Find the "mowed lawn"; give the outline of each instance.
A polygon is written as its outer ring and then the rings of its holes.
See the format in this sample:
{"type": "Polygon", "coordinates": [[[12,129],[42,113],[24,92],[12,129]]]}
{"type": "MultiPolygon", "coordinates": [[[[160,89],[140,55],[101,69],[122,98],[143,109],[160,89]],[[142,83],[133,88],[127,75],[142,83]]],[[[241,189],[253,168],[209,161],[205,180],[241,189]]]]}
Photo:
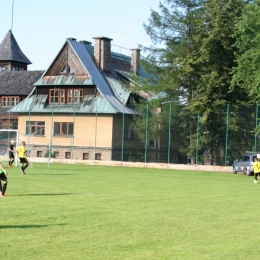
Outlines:
{"type": "Polygon", "coordinates": [[[49,170],[47,164],[33,163],[33,167],[29,166],[24,176],[19,172],[20,168],[8,169],[9,182],[6,197],[0,199],[1,213],[0,217],[1,257],[6,260],[25,260],[51,259],[55,260],[76,259],[110,260],[183,259],[201,260],[206,259],[251,259],[260,259],[260,184],[253,184],[253,178],[239,174],[168,170],[76,165],[51,164],[49,170]]]}

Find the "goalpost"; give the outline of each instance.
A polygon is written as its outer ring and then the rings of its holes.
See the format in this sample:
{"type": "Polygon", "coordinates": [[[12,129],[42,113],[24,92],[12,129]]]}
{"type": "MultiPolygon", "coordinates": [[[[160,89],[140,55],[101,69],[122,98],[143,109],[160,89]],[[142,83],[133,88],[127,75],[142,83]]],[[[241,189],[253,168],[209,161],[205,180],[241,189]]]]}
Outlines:
{"type": "MultiPolygon", "coordinates": [[[[21,134],[18,130],[12,129],[0,129],[0,157],[2,157],[2,160],[6,160],[9,161],[9,148],[11,140],[15,140],[14,149],[15,161],[15,165],[17,168],[19,161],[18,155],[16,152],[17,147],[20,145],[20,142],[24,141],[26,142],[27,152],[27,157],[32,157],[33,140],[34,134],[29,135],[25,135],[21,134]]],[[[33,167],[32,162],[32,160],[30,160],[30,166],[33,167]]]]}
{"type": "Polygon", "coordinates": [[[9,151],[10,141],[13,140],[15,141],[15,152],[14,150],[15,158],[15,165],[17,168],[18,164],[18,156],[16,152],[17,146],[19,143],[19,139],[18,130],[10,129],[0,129],[0,155],[3,156],[7,157],[7,160],[9,160],[9,151]]]}

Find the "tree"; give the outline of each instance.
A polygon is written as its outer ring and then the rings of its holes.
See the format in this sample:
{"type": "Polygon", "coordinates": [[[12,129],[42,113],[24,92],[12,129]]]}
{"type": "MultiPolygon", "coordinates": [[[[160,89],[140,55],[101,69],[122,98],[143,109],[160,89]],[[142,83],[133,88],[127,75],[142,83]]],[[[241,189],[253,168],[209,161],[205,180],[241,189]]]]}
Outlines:
{"type": "MultiPolygon", "coordinates": [[[[245,90],[237,86],[231,88],[232,75],[231,74],[232,68],[236,66],[235,57],[236,48],[234,35],[236,26],[248,1],[240,0],[195,0],[191,1],[185,0],[168,0],[159,5],[159,12],[152,11],[149,24],[144,26],[154,45],[150,47],[141,47],[147,54],[145,64],[148,75],[154,75],[146,80],[144,89],[157,93],[167,93],[159,100],[161,105],[170,102],[175,106],[174,110],[179,112],[172,122],[180,123],[181,130],[179,133],[186,142],[181,145],[180,150],[193,158],[198,149],[201,154],[206,150],[210,152],[211,162],[215,164],[223,164],[224,160],[226,140],[226,123],[228,118],[233,121],[229,129],[231,138],[229,139],[230,147],[236,145],[238,124],[246,121],[238,116],[239,107],[233,105],[227,112],[228,104],[236,105],[249,100],[245,90]],[[196,141],[199,133],[199,143],[196,141]]],[[[164,130],[162,117],[153,115],[154,121],[164,130]]],[[[141,119],[139,117],[137,130],[141,136],[141,119]]],[[[245,133],[249,133],[252,127],[246,126],[245,133]]],[[[154,131],[155,135],[163,134],[159,131],[154,131]]],[[[158,106],[158,102],[152,102],[158,106]]]]}
{"type": "Polygon", "coordinates": [[[247,5],[243,12],[241,20],[236,24],[236,30],[234,34],[234,38],[236,39],[235,46],[237,50],[235,54],[237,64],[232,71],[233,75],[232,84],[232,89],[236,90],[238,85],[244,92],[248,94],[251,99],[251,103],[258,103],[260,99],[260,23],[259,19],[260,13],[260,0],[256,0],[251,3],[247,5]]]}
{"type": "Polygon", "coordinates": [[[144,28],[151,39],[154,45],[150,47],[146,47],[142,46],[143,51],[149,55],[145,56],[149,66],[145,68],[154,75],[156,75],[156,82],[157,84],[153,91],[160,92],[162,91],[168,93],[167,98],[170,100],[177,100],[181,99],[182,104],[191,98],[193,80],[195,82],[194,71],[191,65],[194,52],[196,52],[198,47],[194,40],[197,32],[199,20],[201,15],[203,4],[203,0],[195,0],[191,1],[183,0],[166,0],[164,6],[161,2],[159,6],[160,13],[152,10],[148,25],[144,24],[144,28]]]}
{"type": "MultiPolygon", "coordinates": [[[[144,24],[144,29],[151,38],[153,45],[149,47],[140,46],[146,55],[145,61],[143,64],[147,72],[147,80],[142,82],[142,90],[147,90],[153,92],[158,98],[149,102],[149,107],[155,109],[172,104],[172,111],[179,111],[173,114],[172,122],[172,126],[179,126],[180,116],[179,112],[181,108],[186,105],[191,98],[196,79],[194,69],[191,65],[193,60],[194,54],[198,49],[194,38],[196,35],[197,25],[201,16],[204,0],[167,0],[159,4],[159,12],[151,10],[151,15],[149,20],[149,24],[144,24]],[[159,93],[165,93],[164,97],[159,93]]],[[[150,132],[154,138],[159,138],[167,133],[167,128],[168,120],[163,120],[169,116],[169,109],[163,109],[161,113],[152,114],[149,120],[150,132]]],[[[139,136],[144,140],[143,131],[145,117],[135,117],[135,129],[139,136]]],[[[194,125],[190,124],[189,129],[185,128],[186,134],[182,131],[177,132],[184,136],[193,131],[194,125]]],[[[140,110],[144,111],[144,107],[140,106],[140,110]]],[[[176,146],[175,140],[173,145],[176,146]]]]}
{"type": "MultiPolygon", "coordinates": [[[[235,89],[231,90],[230,88],[232,77],[231,73],[232,69],[236,64],[234,54],[236,50],[235,41],[233,36],[237,22],[241,15],[246,2],[242,0],[209,0],[205,5],[204,12],[201,21],[199,33],[196,36],[195,41],[200,47],[193,60],[193,66],[195,69],[197,77],[196,85],[193,89],[193,93],[192,98],[185,110],[195,117],[200,116],[200,136],[199,149],[202,153],[205,149],[209,151],[212,163],[223,164],[224,154],[225,154],[226,136],[227,104],[238,104],[243,101],[247,101],[247,97],[242,90],[235,89]]],[[[197,147],[195,143],[191,142],[188,150],[188,154],[192,155],[197,147]]],[[[236,127],[235,125],[230,125],[229,131],[236,127]]]]}

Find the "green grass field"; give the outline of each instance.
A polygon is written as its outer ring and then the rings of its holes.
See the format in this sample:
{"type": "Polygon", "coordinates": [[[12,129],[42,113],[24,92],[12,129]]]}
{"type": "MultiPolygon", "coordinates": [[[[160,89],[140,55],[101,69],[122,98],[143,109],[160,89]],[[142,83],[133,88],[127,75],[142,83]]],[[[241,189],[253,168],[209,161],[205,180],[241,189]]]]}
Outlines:
{"type": "Polygon", "coordinates": [[[201,260],[206,259],[260,259],[260,227],[259,223],[260,213],[259,201],[260,189],[260,184],[253,184],[253,178],[240,174],[233,174],[134,168],[52,164],[48,170],[47,164],[39,164],[33,163],[33,168],[29,166],[24,176],[19,172],[20,168],[8,169],[8,178],[9,182],[6,197],[0,198],[1,218],[0,226],[1,244],[1,259],[10,260],[33,260],[44,259],[53,260],[78,259],[109,260],[116,259],[120,260],[183,259],[201,260]]]}

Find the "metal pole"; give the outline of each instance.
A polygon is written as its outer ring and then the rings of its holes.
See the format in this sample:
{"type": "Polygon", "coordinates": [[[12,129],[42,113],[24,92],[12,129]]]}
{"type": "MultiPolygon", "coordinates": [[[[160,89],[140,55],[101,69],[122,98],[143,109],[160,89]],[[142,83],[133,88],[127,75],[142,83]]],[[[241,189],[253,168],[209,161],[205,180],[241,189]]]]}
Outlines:
{"type": "MultiPolygon", "coordinates": [[[[10,129],[10,111],[8,111],[8,121],[9,119],[8,125],[8,129],[10,129]]],[[[8,131],[8,145],[10,142],[10,131],[8,131]]]]}
{"type": "Polygon", "coordinates": [[[76,105],[74,102],[74,107],[73,122],[73,132],[72,147],[72,154],[71,159],[73,162],[74,156],[74,145],[75,133],[74,135],[75,127],[75,117],[76,105]]]}
{"type": "Polygon", "coordinates": [[[97,100],[96,102],[96,115],[95,130],[95,140],[94,155],[94,160],[96,160],[96,145],[97,131],[97,100]]]}
{"type": "Polygon", "coordinates": [[[121,155],[121,165],[123,160],[124,146],[124,129],[125,115],[125,107],[124,105],[124,110],[122,118],[122,140],[121,155]]]}
{"type": "Polygon", "coordinates": [[[148,139],[148,103],[146,106],[146,129],[145,144],[145,164],[147,161],[147,153],[148,139]]]}
{"type": "Polygon", "coordinates": [[[197,120],[197,136],[196,140],[197,138],[196,143],[196,164],[198,164],[198,145],[199,137],[198,139],[199,135],[199,124],[200,116],[198,113],[197,120]]]}
{"type": "MultiPolygon", "coordinates": [[[[258,104],[256,104],[256,110],[255,123],[255,127],[257,127],[258,123],[258,104]]],[[[254,153],[256,153],[257,141],[257,136],[255,133],[254,147],[254,153]]]]}
{"type": "MultiPolygon", "coordinates": [[[[32,157],[30,146],[30,136],[32,133],[31,132],[31,128],[30,115],[33,102],[33,99],[32,101],[29,108],[29,124],[28,139],[28,144],[30,151],[30,156],[32,157]]],[[[30,165],[32,166],[32,162],[30,165]]]]}
{"type": "Polygon", "coordinates": [[[168,165],[170,162],[170,155],[171,139],[171,115],[172,111],[171,111],[172,109],[171,104],[170,102],[169,109],[169,127],[168,142],[168,165]]]}
{"type": "Polygon", "coordinates": [[[229,112],[230,106],[228,103],[227,107],[227,111],[226,124],[226,142],[225,157],[225,161],[224,165],[226,166],[227,162],[227,158],[228,142],[228,136],[229,120],[229,112]]]}
{"type": "Polygon", "coordinates": [[[11,30],[12,32],[13,24],[13,19],[14,5],[14,0],[13,0],[12,7],[12,13],[11,26],[11,30]]]}
{"type": "Polygon", "coordinates": [[[50,158],[52,151],[52,141],[53,127],[53,103],[52,106],[52,120],[50,130],[51,130],[50,133],[49,149],[49,153],[48,164],[48,170],[50,167],[50,158]]]}
{"type": "Polygon", "coordinates": [[[17,148],[19,144],[19,133],[17,129],[16,131],[16,138],[15,153],[15,166],[18,167],[18,155],[16,151],[17,151],[17,148]]]}

